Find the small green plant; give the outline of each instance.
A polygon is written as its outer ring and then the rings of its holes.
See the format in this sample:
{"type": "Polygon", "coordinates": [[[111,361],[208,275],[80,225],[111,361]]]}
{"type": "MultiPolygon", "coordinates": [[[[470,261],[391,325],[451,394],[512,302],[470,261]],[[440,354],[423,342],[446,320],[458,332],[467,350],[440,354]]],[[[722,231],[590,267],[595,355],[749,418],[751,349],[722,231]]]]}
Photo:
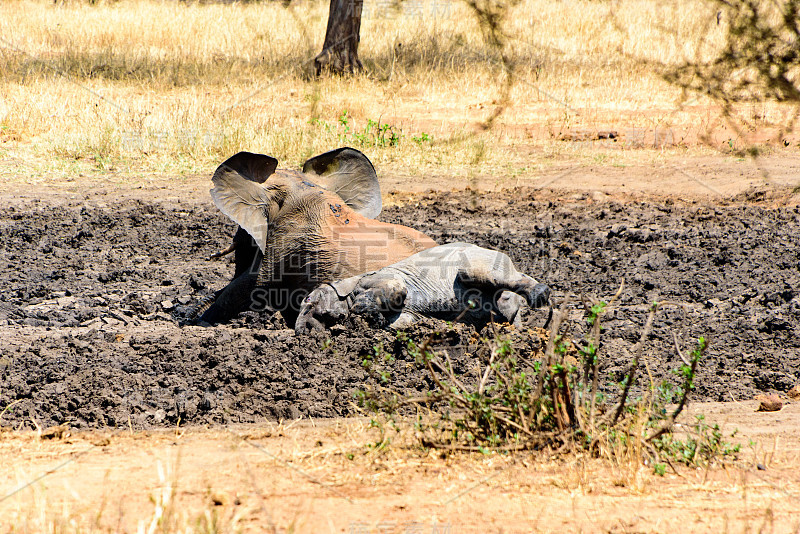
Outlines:
{"type": "Polygon", "coordinates": [[[398,332],[396,336],[398,341],[406,344],[406,349],[409,355],[413,357],[415,361],[418,365],[422,365],[424,363],[425,359],[432,356],[429,351],[425,350],[426,347],[421,348],[403,332],[398,332]]]}
{"type": "Polygon", "coordinates": [[[402,135],[400,129],[385,123],[368,119],[365,127],[363,131],[354,133],[353,138],[362,146],[372,146],[384,148],[387,147],[394,147],[398,146],[402,135]]]}
{"type": "Polygon", "coordinates": [[[366,391],[359,389],[354,391],[353,395],[355,399],[358,406],[365,406],[366,402],[367,395],[366,391]]]}
{"type": "Polygon", "coordinates": [[[418,136],[413,136],[411,137],[412,141],[421,146],[422,145],[426,143],[431,143],[433,140],[432,136],[428,134],[423,132],[418,136]]]}
{"type": "MultiPolygon", "coordinates": [[[[735,458],[741,450],[740,444],[733,444],[725,440],[718,424],[708,425],[703,415],[695,415],[695,421],[687,430],[684,437],[678,437],[672,432],[665,434],[653,441],[654,446],[661,456],[672,461],[688,465],[705,465],[719,459],[735,458]]],[[[735,436],[735,431],[730,437],[735,436]]]]}
{"type": "Polygon", "coordinates": [[[605,301],[600,301],[593,304],[589,307],[589,311],[586,318],[587,322],[590,326],[593,326],[602,313],[606,310],[607,304],[605,301]]]}
{"type": "MultiPolygon", "coordinates": [[[[391,438],[387,436],[386,421],[376,419],[372,418],[369,423],[370,428],[376,428],[379,432],[379,439],[372,443],[367,444],[367,448],[368,448],[376,452],[383,450],[391,444],[391,438]]],[[[390,417],[389,422],[394,422],[390,417]]]]}
{"type": "MultiPolygon", "coordinates": [[[[337,117],[336,124],[331,124],[318,118],[312,118],[308,124],[324,129],[326,133],[337,136],[340,142],[360,147],[389,148],[397,148],[405,136],[400,127],[369,118],[363,128],[358,128],[346,109],[337,117]]],[[[420,147],[424,144],[432,142],[432,137],[426,133],[422,133],[417,136],[411,136],[412,141],[420,147]]]]}
{"type": "Polygon", "coordinates": [[[9,413],[13,413],[13,406],[19,403],[24,399],[19,399],[10,403],[2,410],[0,410],[0,420],[2,420],[2,418],[7,412],[9,413]]]}
{"type": "Polygon", "coordinates": [[[350,135],[350,124],[349,126],[350,118],[347,110],[344,110],[340,116],[338,117],[338,121],[340,125],[344,128],[344,135],[350,135]]]}

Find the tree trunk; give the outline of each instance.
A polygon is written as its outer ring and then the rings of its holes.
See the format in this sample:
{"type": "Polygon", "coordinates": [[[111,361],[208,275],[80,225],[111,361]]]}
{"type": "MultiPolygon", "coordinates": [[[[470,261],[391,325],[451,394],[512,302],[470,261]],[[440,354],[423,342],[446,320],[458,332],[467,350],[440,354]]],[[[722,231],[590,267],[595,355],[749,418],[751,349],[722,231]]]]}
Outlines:
{"type": "Polygon", "coordinates": [[[347,73],[352,73],[362,68],[362,64],[358,58],[357,51],[360,38],[360,29],[363,0],[331,0],[326,34],[322,52],[314,60],[316,76],[318,76],[324,71],[340,74],[347,73]]]}

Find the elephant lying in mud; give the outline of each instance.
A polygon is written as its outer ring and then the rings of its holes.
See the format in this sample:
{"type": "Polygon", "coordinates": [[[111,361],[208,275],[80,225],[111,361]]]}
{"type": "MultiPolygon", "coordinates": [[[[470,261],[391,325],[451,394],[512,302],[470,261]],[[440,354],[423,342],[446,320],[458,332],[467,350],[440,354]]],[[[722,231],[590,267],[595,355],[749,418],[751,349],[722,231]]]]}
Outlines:
{"type": "Polygon", "coordinates": [[[219,166],[213,175],[211,195],[217,207],[239,225],[231,246],[217,255],[235,251],[235,276],[227,286],[202,302],[190,312],[185,324],[212,324],[227,321],[243,311],[280,310],[291,325],[307,292],[321,283],[345,278],[389,265],[437,244],[423,233],[407,227],[375,221],[382,208],[381,193],[374,168],[365,154],[350,148],[340,148],[309,159],[300,171],[277,169],[277,160],[265,155],[243,152],[234,155],[219,166]]]}
{"type": "Polygon", "coordinates": [[[297,333],[319,330],[346,319],[349,314],[364,315],[374,323],[394,329],[404,328],[425,317],[436,317],[448,320],[457,319],[466,308],[463,318],[469,321],[487,321],[493,312],[513,324],[521,306],[542,307],[549,302],[549,287],[518,271],[507,255],[466,243],[453,243],[428,249],[376,271],[321,285],[309,294],[303,303],[295,328],[297,333]]]}

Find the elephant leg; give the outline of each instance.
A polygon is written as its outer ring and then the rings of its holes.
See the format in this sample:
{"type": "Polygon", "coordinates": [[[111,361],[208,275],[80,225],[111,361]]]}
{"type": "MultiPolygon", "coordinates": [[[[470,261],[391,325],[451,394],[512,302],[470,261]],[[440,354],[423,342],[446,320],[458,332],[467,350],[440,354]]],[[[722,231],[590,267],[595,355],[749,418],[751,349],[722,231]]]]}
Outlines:
{"type": "Polygon", "coordinates": [[[341,322],[348,314],[346,301],[342,300],[331,286],[324,284],[308,294],[302,303],[295,324],[295,333],[304,334],[314,331],[322,331],[327,326],[341,322]]]}
{"type": "Polygon", "coordinates": [[[364,289],[356,295],[351,306],[351,312],[357,314],[401,312],[404,307],[407,295],[407,289],[405,284],[400,280],[393,278],[385,278],[387,279],[369,280],[362,281],[364,289]]]}
{"type": "Polygon", "coordinates": [[[518,327],[521,326],[521,314],[519,313],[520,309],[526,301],[525,299],[516,293],[509,291],[503,291],[496,297],[495,305],[500,313],[507,322],[518,327]]]}
{"type": "Polygon", "coordinates": [[[399,314],[392,318],[391,316],[389,319],[388,328],[395,330],[405,329],[413,325],[418,322],[421,318],[419,315],[406,311],[399,314]]]}
{"type": "Polygon", "coordinates": [[[256,288],[257,274],[246,272],[233,280],[224,288],[215,294],[213,301],[198,319],[198,323],[211,325],[228,321],[244,311],[252,309],[254,292],[256,288]]]}
{"type": "Polygon", "coordinates": [[[392,278],[381,278],[362,279],[362,285],[357,292],[350,307],[351,313],[362,316],[373,327],[382,328],[392,321],[391,317],[396,316],[402,312],[406,301],[407,293],[406,285],[400,280],[392,278]]]}
{"type": "Polygon", "coordinates": [[[468,267],[459,271],[457,281],[465,287],[478,289],[482,291],[492,291],[496,293],[504,291],[511,291],[524,297],[530,307],[534,309],[546,306],[549,301],[550,289],[546,284],[539,283],[535,279],[516,270],[510,259],[503,255],[499,265],[492,269],[468,267]]]}

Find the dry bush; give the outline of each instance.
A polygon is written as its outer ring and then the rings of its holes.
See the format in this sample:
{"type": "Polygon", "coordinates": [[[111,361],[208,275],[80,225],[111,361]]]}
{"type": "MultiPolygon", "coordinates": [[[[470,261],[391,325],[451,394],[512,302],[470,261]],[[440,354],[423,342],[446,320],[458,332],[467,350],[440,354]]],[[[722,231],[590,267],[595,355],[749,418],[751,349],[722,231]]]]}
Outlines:
{"type": "MultiPolygon", "coordinates": [[[[608,398],[599,391],[599,384],[610,381],[599,372],[603,316],[611,308],[616,297],[608,303],[602,301],[584,304],[588,331],[578,340],[570,340],[564,331],[565,306],[554,312],[549,332],[542,336],[542,350],[532,353],[521,346],[519,350],[510,336],[500,334],[496,327],[474,356],[481,371],[478,380],[472,381],[456,372],[447,350],[434,350],[431,345],[443,332],[434,332],[419,344],[400,333],[410,355],[426,369],[435,387],[425,398],[408,398],[391,386],[391,380],[383,379],[387,387],[358,393],[360,405],[391,422],[409,415],[409,406],[416,411],[417,438],[424,447],[451,450],[546,450],[560,452],[581,449],[622,464],[650,465],[660,475],[671,462],[704,465],[735,456],[739,448],[726,442],[718,426],[707,425],[702,417],[676,432],[675,422],[687,404],[698,366],[707,347],[707,341],[701,337],[692,351],[685,355],[676,342],[676,350],[683,363],[675,372],[678,384],[642,380],[637,376],[643,373],[641,357],[658,310],[675,303],[655,302],[651,306],[639,340],[630,350],[630,365],[616,395],[608,398]]],[[[383,434],[379,444],[388,440],[383,434]]]]}

